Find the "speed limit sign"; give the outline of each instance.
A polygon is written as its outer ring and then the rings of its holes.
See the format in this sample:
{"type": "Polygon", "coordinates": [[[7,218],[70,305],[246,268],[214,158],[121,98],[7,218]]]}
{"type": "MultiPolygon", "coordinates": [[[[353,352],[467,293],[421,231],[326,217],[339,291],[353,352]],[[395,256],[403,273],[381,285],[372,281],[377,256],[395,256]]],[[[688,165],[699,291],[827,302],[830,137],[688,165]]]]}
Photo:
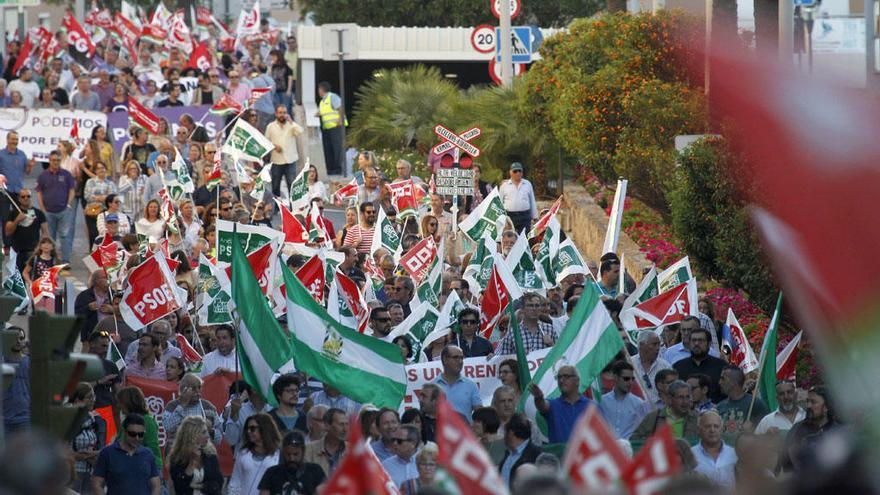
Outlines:
{"type": "MultiPolygon", "coordinates": [[[[521,7],[521,0],[508,0],[510,3],[510,10],[511,20],[515,19],[520,13],[521,7]]],[[[494,16],[499,19],[501,18],[502,0],[489,0],[492,2],[491,9],[494,16]]]]}
{"type": "Polygon", "coordinates": [[[491,53],[496,51],[495,42],[495,27],[486,24],[482,24],[474,28],[471,35],[471,42],[474,49],[481,53],[491,53]]]}

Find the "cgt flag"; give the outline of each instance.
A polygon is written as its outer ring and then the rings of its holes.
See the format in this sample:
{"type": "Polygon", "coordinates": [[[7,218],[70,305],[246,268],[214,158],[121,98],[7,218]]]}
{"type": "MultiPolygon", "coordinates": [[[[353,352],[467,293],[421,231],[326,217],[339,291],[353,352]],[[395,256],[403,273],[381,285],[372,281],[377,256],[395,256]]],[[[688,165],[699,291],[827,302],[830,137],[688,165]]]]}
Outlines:
{"type": "Polygon", "coordinates": [[[577,421],[565,454],[562,471],[570,480],[579,493],[602,493],[611,491],[628,465],[629,461],[620,447],[614,433],[604,420],[598,408],[594,405],[590,405],[577,421]]]}
{"type": "Polygon", "coordinates": [[[95,53],[95,46],[87,32],[82,27],[73,15],[71,11],[68,11],[62,20],[62,26],[67,32],[68,51],[71,58],[80,65],[86,67],[90,66],[95,53]]]}
{"type": "Polygon", "coordinates": [[[138,330],[163,317],[171,312],[186,307],[186,293],[177,287],[174,275],[169,267],[164,255],[155,253],[129,272],[128,285],[123,294],[120,304],[120,312],[125,322],[134,330],[138,330]]]}

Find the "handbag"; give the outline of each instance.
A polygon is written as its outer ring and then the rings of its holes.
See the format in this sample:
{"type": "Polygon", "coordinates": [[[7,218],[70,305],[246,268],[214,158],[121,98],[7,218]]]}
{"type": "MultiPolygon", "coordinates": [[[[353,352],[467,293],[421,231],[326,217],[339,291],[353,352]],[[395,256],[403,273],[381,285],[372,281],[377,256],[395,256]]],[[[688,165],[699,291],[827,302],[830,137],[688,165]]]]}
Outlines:
{"type": "Polygon", "coordinates": [[[86,205],[84,212],[85,216],[90,217],[96,217],[103,212],[104,208],[103,204],[99,202],[91,202],[86,205]]]}

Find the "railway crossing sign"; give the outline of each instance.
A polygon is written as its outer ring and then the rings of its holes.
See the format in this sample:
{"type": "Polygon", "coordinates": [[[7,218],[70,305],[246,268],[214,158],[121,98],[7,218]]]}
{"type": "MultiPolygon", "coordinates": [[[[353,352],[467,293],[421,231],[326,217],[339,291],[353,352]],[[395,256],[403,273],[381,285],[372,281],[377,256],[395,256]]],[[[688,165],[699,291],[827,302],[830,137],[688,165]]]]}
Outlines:
{"type": "Polygon", "coordinates": [[[444,141],[434,147],[433,152],[439,156],[456,148],[473,157],[478,157],[480,154],[480,149],[469,142],[481,134],[481,129],[477,127],[472,128],[464,132],[459,135],[443,126],[439,124],[435,126],[434,131],[444,141]]]}

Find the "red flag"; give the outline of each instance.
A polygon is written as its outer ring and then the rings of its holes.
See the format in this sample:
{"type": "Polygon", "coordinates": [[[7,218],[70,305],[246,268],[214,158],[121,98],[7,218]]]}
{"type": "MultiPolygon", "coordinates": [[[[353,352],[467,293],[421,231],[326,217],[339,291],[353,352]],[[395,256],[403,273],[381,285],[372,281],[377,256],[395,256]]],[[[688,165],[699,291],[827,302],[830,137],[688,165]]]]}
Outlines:
{"type": "Polygon", "coordinates": [[[399,491],[372,450],[366,445],[361,432],[359,421],[350,421],[350,432],[348,442],[349,446],[342,460],[330,478],[324,485],[320,493],[324,495],[359,495],[363,494],[380,495],[399,495],[399,491]]]}
{"type": "Polygon", "coordinates": [[[134,98],[129,98],[129,118],[138,125],[144,128],[153,135],[158,135],[159,132],[160,120],[156,115],[134,98]]]}
{"type": "Polygon", "coordinates": [[[624,482],[632,495],[648,495],[658,493],[667,480],[678,473],[680,466],[680,460],[675,447],[675,439],[670,425],[665,422],[657,431],[642,447],[622,476],[624,482]]]}
{"type": "Polygon", "coordinates": [[[34,47],[31,41],[30,35],[27,35],[22,43],[14,65],[12,69],[12,74],[18,75],[18,72],[30,58],[30,54],[34,47]]]}
{"type": "Polygon", "coordinates": [[[78,141],[79,139],[79,128],[78,119],[74,119],[72,127],[70,131],[70,136],[74,141],[78,141]]]}
{"type": "Polygon", "coordinates": [[[746,373],[757,370],[759,363],[748,341],[747,337],[734,313],[732,308],[729,307],[726,321],[722,328],[722,349],[726,348],[729,358],[729,363],[740,368],[746,373]]]}
{"type": "Polygon", "coordinates": [[[345,200],[353,199],[357,197],[359,190],[359,186],[356,179],[352,179],[350,183],[344,186],[337,190],[334,194],[335,202],[340,203],[345,200]]]}
{"type": "Polygon", "coordinates": [[[209,111],[214,114],[220,115],[235,114],[240,114],[243,110],[243,106],[232,98],[229,93],[224,93],[216,103],[211,107],[209,111]]]}
{"type": "Polygon", "coordinates": [[[168,36],[164,39],[164,46],[172,48],[177,48],[182,52],[186,54],[192,53],[193,45],[193,39],[188,27],[184,21],[184,17],[182,13],[178,13],[173,16],[168,32],[168,36]]]}
{"type": "Polygon", "coordinates": [[[455,478],[457,485],[469,495],[492,495],[508,493],[507,485],[500,476],[498,469],[492,462],[486,450],[474,436],[469,426],[444,397],[438,403],[436,436],[439,452],[438,462],[455,478]]]}
{"type": "Polygon", "coordinates": [[[682,321],[685,317],[691,315],[696,316],[698,312],[696,279],[691,279],[686,282],[674,287],[623,312],[621,318],[626,328],[639,329],[645,329],[658,327],[682,321]]]}
{"type": "Polygon", "coordinates": [[[282,221],[282,229],[285,235],[284,243],[303,244],[307,241],[307,232],[302,224],[288,208],[283,205],[276,197],[275,200],[280,210],[282,221]]]}
{"type": "MultiPolygon", "coordinates": [[[[265,295],[271,286],[272,282],[273,267],[271,261],[273,260],[274,248],[274,243],[270,242],[247,254],[247,259],[256,277],[262,292],[265,295]]],[[[232,269],[231,265],[225,268],[227,277],[231,280],[233,275],[231,273],[232,269]]]]}
{"type": "Polygon", "coordinates": [[[491,335],[498,320],[510,302],[509,289],[502,278],[498,268],[497,263],[495,263],[492,268],[492,272],[480,302],[481,306],[480,319],[480,330],[482,335],[488,339],[491,335]]]}
{"type": "Polygon", "coordinates": [[[776,360],[777,366],[777,373],[776,371],[777,380],[787,380],[794,381],[796,376],[796,365],[799,346],[803,331],[801,331],[795,336],[777,356],[776,360]]]}
{"type": "Polygon", "coordinates": [[[629,462],[619,445],[615,436],[603,419],[596,405],[590,405],[585,413],[580,416],[574,429],[574,434],[570,440],[563,462],[562,473],[568,477],[577,492],[611,492],[614,484],[618,481],[629,462]]]}
{"type": "Polygon", "coordinates": [[[323,305],[325,283],[326,285],[324,261],[317,255],[315,255],[296,271],[295,275],[301,281],[303,285],[317,302],[323,305]]]}
{"type": "Polygon", "coordinates": [[[181,351],[183,357],[187,362],[192,363],[201,362],[203,358],[189,342],[183,335],[177,334],[175,338],[178,347],[181,351]]]}
{"type": "Polygon", "coordinates": [[[213,62],[206,42],[203,42],[195,46],[195,47],[190,55],[190,58],[186,67],[206,71],[210,70],[213,66],[213,62]]]}
{"type": "Polygon", "coordinates": [[[111,241],[110,243],[98,246],[97,250],[100,252],[101,266],[105,271],[109,268],[115,267],[119,261],[118,251],[119,253],[119,244],[111,241]]]}
{"type": "Polygon", "coordinates": [[[31,292],[34,304],[45,298],[54,299],[57,286],[57,277],[59,272],[67,266],[66,264],[54,266],[43,272],[40,277],[33,281],[31,285],[31,292]]]}
{"type": "Polygon", "coordinates": [[[398,218],[402,218],[416,214],[418,204],[417,203],[416,194],[414,189],[421,189],[413,184],[412,178],[408,180],[385,185],[391,193],[391,202],[398,213],[398,218]]]}
{"type": "Polygon", "coordinates": [[[94,57],[95,51],[95,46],[87,32],[82,27],[73,15],[71,11],[68,11],[62,20],[62,26],[67,30],[67,38],[70,49],[70,53],[72,57],[83,65],[94,57]]]}
{"type": "Polygon", "coordinates": [[[355,318],[357,325],[356,329],[359,333],[363,333],[366,329],[369,319],[370,313],[362,294],[355,282],[337,270],[335,277],[339,295],[348,306],[355,318]]]}
{"type": "Polygon", "coordinates": [[[559,210],[562,204],[563,196],[560,196],[543,216],[542,215],[532,228],[528,235],[529,239],[535,238],[540,235],[545,231],[550,220],[559,210]]]}
{"type": "Polygon", "coordinates": [[[258,88],[251,88],[251,94],[250,99],[254,102],[259,99],[266,94],[271,93],[272,89],[268,87],[262,87],[258,88]]]}
{"type": "MultiPolygon", "coordinates": [[[[177,397],[179,390],[179,385],[175,382],[145,378],[129,375],[125,375],[126,386],[135,386],[142,391],[150,410],[150,413],[159,418],[163,417],[166,405],[177,397]]],[[[159,433],[159,447],[163,449],[166,445],[165,441],[167,437],[164,430],[163,422],[158,421],[159,433]]]]}
{"type": "Polygon", "coordinates": [[[413,280],[416,286],[420,284],[431,268],[431,264],[437,256],[437,248],[433,236],[428,236],[415,245],[401,257],[400,264],[413,280]]]}
{"type": "Polygon", "coordinates": [[[141,35],[141,30],[133,22],[122,15],[121,12],[116,12],[113,29],[121,41],[123,45],[128,52],[134,63],[137,63],[137,44],[138,40],[141,35]]]}
{"type": "Polygon", "coordinates": [[[120,311],[125,322],[134,330],[138,330],[161,318],[185,306],[185,292],[178,288],[173,274],[165,257],[159,253],[155,253],[142,263],[130,271],[128,277],[129,283],[124,292],[120,304],[120,311]]]}
{"type": "Polygon", "coordinates": [[[213,24],[212,20],[213,16],[211,12],[208,8],[199,5],[196,9],[196,22],[198,25],[209,26],[213,24]]]}

